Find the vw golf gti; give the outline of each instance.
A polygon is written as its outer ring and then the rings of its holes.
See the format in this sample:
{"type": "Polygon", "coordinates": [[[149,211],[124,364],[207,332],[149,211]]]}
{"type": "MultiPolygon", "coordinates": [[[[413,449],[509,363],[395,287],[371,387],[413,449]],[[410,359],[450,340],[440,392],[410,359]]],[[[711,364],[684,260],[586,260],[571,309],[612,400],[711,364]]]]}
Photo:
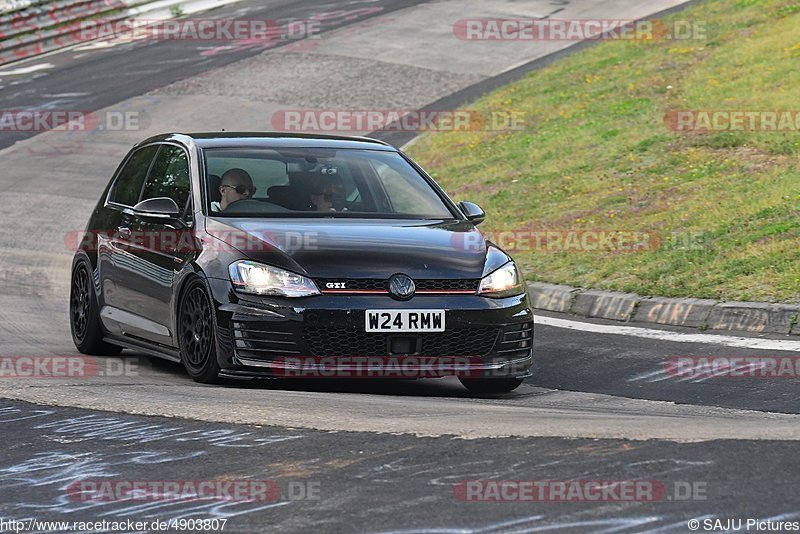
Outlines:
{"type": "Polygon", "coordinates": [[[77,245],[71,273],[70,320],[75,347],[85,354],[113,354],[127,348],[181,362],[193,380],[208,383],[224,378],[295,377],[297,369],[351,372],[365,362],[369,370],[391,361],[413,377],[454,375],[473,393],[511,392],[528,375],[532,359],[533,315],[524,281],[512,258],[475,229],[486,215],[477,205],[467,202],[454,203],[430,176],[397,148],[368,138],[309,135],[232,133],[174,134],[159,135],[137,144],[125,157],[102,194],[77,245]]]}

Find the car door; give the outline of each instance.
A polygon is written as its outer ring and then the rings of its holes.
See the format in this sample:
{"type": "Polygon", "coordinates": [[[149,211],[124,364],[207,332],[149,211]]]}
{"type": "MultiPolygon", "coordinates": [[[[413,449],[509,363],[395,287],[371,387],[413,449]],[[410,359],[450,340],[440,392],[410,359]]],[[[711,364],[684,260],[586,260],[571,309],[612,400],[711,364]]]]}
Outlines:
{"type": "Polygon", "coordinates": [[[125,233],[129,235],[125,265],[119,265],[115,276],[118,294],[123,295],[123,308],[126,313],[125,335],[176,347],[171,326],[172,291],[175,274],[185,265],[187,250],[179,246],[191,223],[190,173],[188,153],[180,145],[161,144],[143,186],[139,201],[162,197],[172,198],[185,214],[180,222],[151,220],[130,214],[126,219],[125,233]]]}
{"type": "Polygon", "coordinates": [[[88,229],[95,233],[96,239],[98,272],[100,289],[99,296],[101,320],[108,331],[118,334],[122,333],[121,320],[126,298],[124,292],[120,293],[116,280],[119,264],[125,265],[127,253],[129,236],[126,231],[130,223],[131,209],[139,200],[144,183],[159,147],[155,145],[149,145],[134,150],[129,154],[117,174],[110,188],[100,216],[95,218],[97,227],[88,229]]]}

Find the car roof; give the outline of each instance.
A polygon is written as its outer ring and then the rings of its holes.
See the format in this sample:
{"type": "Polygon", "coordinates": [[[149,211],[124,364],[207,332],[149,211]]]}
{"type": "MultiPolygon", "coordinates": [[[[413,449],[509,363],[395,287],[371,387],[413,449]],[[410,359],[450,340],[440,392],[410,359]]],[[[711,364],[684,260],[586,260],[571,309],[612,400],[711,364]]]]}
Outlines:
{"type": "Polygon", "coordinates": [[[367,150],[396,151],[397,149],[387,143],[367,137],[298,133],[266,132],[205,132],[203,133],[167,133],[152,137],[139,144],[173,140],[185,143],[191,141],[200,148],[276,148],[280,147],[299,148],[365,149],[367,150]]]}

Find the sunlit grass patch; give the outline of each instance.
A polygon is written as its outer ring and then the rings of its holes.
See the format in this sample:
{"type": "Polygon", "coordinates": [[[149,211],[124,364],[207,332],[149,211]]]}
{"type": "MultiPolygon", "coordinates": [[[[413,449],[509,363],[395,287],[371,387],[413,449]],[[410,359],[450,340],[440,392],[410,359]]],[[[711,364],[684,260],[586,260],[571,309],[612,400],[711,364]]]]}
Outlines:
{"type": "Polygon", "coordinates": [[[659,236],[660,246],[637,253],[512,251],[529,279],[658,295],[800,302],[800,132],[675,132],[665,125],[665,114],[675,110],[744,110],[761,111],[800,110],[800,13],[795,2],[783,0],[713,0],[672,15],[669,19],[706,21],[711,29],[705,39],[680,41],[612,41],[586,49],[482,98],[473,108],[488,112],[501,109],[525,112],[528,119],[523,130],[503,133],[486,131],[430,133],[425,135],[409,150],[456,200],[474,200],[488,212],[485,229],[636,230],[659,236]]]}

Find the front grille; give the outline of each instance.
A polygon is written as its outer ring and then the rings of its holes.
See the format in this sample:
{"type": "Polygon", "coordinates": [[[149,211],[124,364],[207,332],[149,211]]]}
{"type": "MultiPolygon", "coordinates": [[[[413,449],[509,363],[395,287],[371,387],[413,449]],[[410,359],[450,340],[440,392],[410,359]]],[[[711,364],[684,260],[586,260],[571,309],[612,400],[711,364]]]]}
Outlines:
{"type": "Polygon", "coordinates": [[[488,354],[494,346],[501,329],[494,327],[480,327],[457,329],[444,332],[435,332],[415,334],[403,334],[369,333],[356,327],[337,328],[330,326],[316,326],[306,325],[304,338],[313,356],[344,357],[369,356],[389,356],[389,338],[394,336],[407,337],[419,337],[421,341],[420,356],[482,356],[488,354]]]}
{"type": "Polygon", "coordinates": [[[259,359],[270,358],[278,356],[300,355],[299,348],[294,338],[295,333],[277,331],[267,322],[233,322],[233,333],[236,353],[241,356],[259,359]]]}
{"type": "Polygon", "coordinates": [[[415,282],[417,291],[431,290],[444,291],[477,291],[480,280],[471,280],[457,279],[453,280],[447,279],[442,280],[432,279],[420,280],[415,282]]]}
{"type": "MultiPolygon", "coordinates": [[[[480,280],[474,279],[421,279],[414,281],[417,291],[477,291],[480,280]]],[[[387,291],[388,280],[378,279],[316,279],[315,281],[320,288],[324,291],[327,289],[326,284],[331,282],[344,283],[344,289],[338,289],[338,291],[387,291]]]]}
{"type": "Polygon", "coordinates": [[[506,354],[516,352],[526,352],[530,350],[533,332],[533,322],[528,322],[506,327],[503,332],[497,351],[498,354],[506,354]]]}

